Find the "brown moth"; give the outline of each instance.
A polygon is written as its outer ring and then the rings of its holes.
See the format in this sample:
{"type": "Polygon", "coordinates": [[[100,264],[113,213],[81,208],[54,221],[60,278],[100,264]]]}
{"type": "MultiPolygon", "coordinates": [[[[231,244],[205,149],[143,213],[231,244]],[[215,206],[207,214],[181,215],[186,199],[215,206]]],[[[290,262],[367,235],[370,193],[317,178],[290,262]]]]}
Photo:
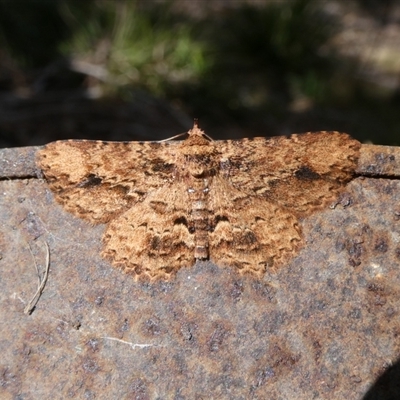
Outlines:
{"type": "Polygon", "coordinates": [[[166,279],[182,267],[190,267],[197,260],[210,260],[219,265],[233,267],[242,273],[250,272],[261,276],[270,267],[276,268],[290,259],[301,246],[302,238],[299,220],[335,200],[346,184],[353,177],[361,144],[346,134],[335,132],[322,132],[290,135],[290,137],[248,138],[237,140],[212,140],[195,124],[185,141],[144,142],[112,142],[75,140],[52,142],[39,151],[38,162],[57,200],[69,212],[92,223],[108,223],[103,238],[104,245],[102,255],[114,265],[135,276],[166,279]]]}

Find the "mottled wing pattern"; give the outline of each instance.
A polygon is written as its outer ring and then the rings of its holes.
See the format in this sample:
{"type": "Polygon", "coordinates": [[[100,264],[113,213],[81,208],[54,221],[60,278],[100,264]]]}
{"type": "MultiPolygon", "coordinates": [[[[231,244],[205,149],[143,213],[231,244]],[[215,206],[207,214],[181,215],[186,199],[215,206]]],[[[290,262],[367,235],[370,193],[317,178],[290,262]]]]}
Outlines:
{"type": "Polygon", "coordinates": [[[194,234],[190,233],[187,220],[191,211],[186,186],[168,184],[149,193],[145,199],[110,222],[103,237],[104,243],[103,256],[128,273],[138,276],[166,279],[173,273],[182,267],[189,267],[194,264],[194,234]]]}
{"type": "MultiPolygon", "coordinates": [[[[77,140],[51,142],[38,153],[38,163],[58,201],[70,212],[94,223],[107,222],[126,210],[146,196],[147,192],[159,188],[173,179],[173,161],[167,158],[174,152],[164,154],[165,144],[154,142],[112,142],[77,140]]],[[[171,142],[168,147],[173,148],[177,142],[171,142]]]]}
{"type": "Polygon", "coordinates": [[[176,149],[180,142],[122,142],[80,141],[72,140],[54,142],[47,145],[38,153],[38,163],[58,201],[68,211],[93,223],[109,222],[103,237],[104,245],[102,255],[127,273],[142,277],[167,279],[169,275],[184,266],[191,266],[195,262],[193,233],[189,233],[187,219],[191,208],[185,183],[176,181],[175,170],[176,149]]]}
{"type": "Polygon", "coordinates": [[[209,141],[195,124],[185,142],[121,142],[63,141],[51,143],[39,152],[39,163],[58,201],[69,211],[93,223],[109,222],[103,238],[104,246],[102,255],[115,265],[137,277],[158,278],[165,279],[182,267],[192,265],[196,258],[209,258],[216,263],[235,267],[241,272],[264,273],[267,267],[277,266],[287,260],[300,246],[302,236],[297,219],[330,202],[351,178],[355,169],[360,144],[345,134],[322,132],[267,139],[261,138],[220,141],[209,141]]]}
{"type": "Polygon", "coordinates": [[[231,184],[241,189],[250,195],[257,194],[274,203],[289,208],[294,213],[307,215],[314,209],[324,206],[337,196],[337,192],[352,178],[356,165],[360,147],[360,143],[346,134],[335,132],[317,132],[319,133],[296,134],[286,137],[261,138],[221,141],[217,146],[224,159],[221,166],[221,174],[227,178],[231,184]]]}
{"type": "Polygon", "coordinates": [[[218,177],[213,180],[210,190],[209,206],[212,211],[210,216],[212,229],[209,234],[210,258],[215,264],[235,267],[242,273],[250,272],[259,275],[265,273],[266,269],[278,266],[288,259],[298,247],[301,239],[300,230],[296,216],[288,210],[275,203],[268,201],[261,197],[233,187],[231,183],[222,177],[218,177]]]}
{"type": "Polygon", "coordinates": [[[346,182],[352,178],[356,165],[360,144],[345,134],[334,132],[320,132],[285,137],[244,139],[217,142],[217,148],[221,155],[221,168],[219,177],[214,179],[210,192],[210,206],[214,220],[214,228],[210,234],[210,257],[215,263],[237,267],[242,272],[264,273],[267,267],[277,266],[288,260],[300,246],[301,234],[298,219],[327,204],[335,198],[346,182]]]}

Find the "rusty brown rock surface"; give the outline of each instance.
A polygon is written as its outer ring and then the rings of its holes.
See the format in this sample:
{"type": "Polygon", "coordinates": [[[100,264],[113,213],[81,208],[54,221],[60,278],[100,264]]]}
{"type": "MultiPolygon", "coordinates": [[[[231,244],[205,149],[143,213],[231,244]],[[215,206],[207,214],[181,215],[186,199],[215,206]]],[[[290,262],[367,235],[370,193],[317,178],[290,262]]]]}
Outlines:
{"type": "MultiPolygon", "coordinates": [[[[0,399],[71,398],[110,399],[361,399],[379,376],[398,359],[400,352],[400,182],[396,179],[400,150],[395,148],[376,149],[379,154],[387,154],[389,158],[375,156],[371,146],[358,172],[361,176],[352,181],[337,205],[301,221],[307,244],[292,262],[275,273],[268,273],[262,280],[237,275],[234,271],[203,262],[182,270],[172,282],[150,284],[138,283],[100,258],[100,240],[104,226],[93,227],[67,213],[55,201],[45,182],[34,177],[35,169],[32,159],[25,157],[25,166],[18,172],[3,169],[0,193],[0,353],[0,399]],[[45,241],[50,249],[50,274],[46,287],[32,315],[25,315],[23,309],[36,290],[38,280],[34,260],[43,273],[46,254],[45,241]],[[367,167],[387,160],[394,168],[391,173],[383,166],[367,167]]],[[[0,154],[0,166],[9,155],[3,150],[0,154]]]]}

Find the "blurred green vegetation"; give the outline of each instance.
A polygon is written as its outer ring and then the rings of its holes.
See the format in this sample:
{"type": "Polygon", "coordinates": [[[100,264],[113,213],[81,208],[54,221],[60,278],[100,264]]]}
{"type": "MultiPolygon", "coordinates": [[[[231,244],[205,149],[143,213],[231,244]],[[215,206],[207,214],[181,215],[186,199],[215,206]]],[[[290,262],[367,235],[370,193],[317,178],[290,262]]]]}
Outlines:
{"type": "Polygon", "coordinates": [[[207,67],[205,56],[204,46],[201,42],[194,39],[191,28],[188,24],[178,20],[168,13],[166,6],[159,6],[148,11],[139,11],[135,2],[123,1],[112,2],[108,1],[95,2],[83,12],[79,3],[64,3],[62,10],[72,33],[71,37],[59,47],[65,56],[72,56],[103,67],[104,73],[102,80],[107,93],[118,93],[123,96],[132,86],[140,86],[157,95],[166,95],[168,87],[184,82],[198,79],[207,67]]]}
{"type": "Polygon", "coordinates": [[[318,0],[266,1],[263,6],[252,6],[238,3],[234,6],[204,17],[186,12],[178,12],[173,1],[165,2],[118,0],[51,0],[45,1],[25,0],[0,2],[0,51],[13,61],[15,66],[29,75],[60,59],[68,60],[72,70],[90,78],[85,80],[71,79],[70,84],[78,86],[84,85],[97,87],[104,97],[132,100],[135,89],[144,90],[157,97],[167,99],[189,114],[204,119],[209,123],[224,125],[237,125],[258,131],[269,128],[268,134],[307,130],[345,130],[359,138],[384,143],[399,143],[400,119],[398,115],[399,96],[395,94],[384,97],[362,84],[356,77],[357,62],[342,58],[326,45],[338,28],[338,21],[323,10],[318,0]]]}
{"type": "Polygon", "coordinates": [[[214,21],[205,21],[202,31],[205,32],[205,41],[208,45],[207,59],[211,60],[208,70],[203,72],[202,86],[202,94],[212,102],[224,102],[233,115],[248,118],[259,112],[277,112],[298,96],[309,96],[315,100],[322,101],[327,97],[326,82],[331,71],[328,59],[318,55],[318,50],[329,37],[334,27],[334,21],[328,21],[320,15],[316,6],[317,2],[302,0],[289,2],[273,2],[265,8],[258,8],[247,5],[229,10],[222,19],[217,15],[214,21]]]}

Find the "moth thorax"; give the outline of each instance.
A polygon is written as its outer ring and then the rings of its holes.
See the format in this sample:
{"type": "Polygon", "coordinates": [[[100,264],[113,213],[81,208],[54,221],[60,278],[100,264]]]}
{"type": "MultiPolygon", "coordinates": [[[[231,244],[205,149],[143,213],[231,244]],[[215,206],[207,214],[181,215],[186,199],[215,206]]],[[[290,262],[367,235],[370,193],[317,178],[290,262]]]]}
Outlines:
{"type": "Polygon", "coordinates": [[[207,153],[208,154],[192,155],[185,155],[185,168],[188,173],[195,178],[204,178],[214,176],[216,172],[218,166],[214,157],[207,153]]]}

